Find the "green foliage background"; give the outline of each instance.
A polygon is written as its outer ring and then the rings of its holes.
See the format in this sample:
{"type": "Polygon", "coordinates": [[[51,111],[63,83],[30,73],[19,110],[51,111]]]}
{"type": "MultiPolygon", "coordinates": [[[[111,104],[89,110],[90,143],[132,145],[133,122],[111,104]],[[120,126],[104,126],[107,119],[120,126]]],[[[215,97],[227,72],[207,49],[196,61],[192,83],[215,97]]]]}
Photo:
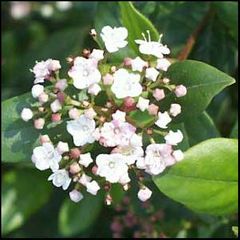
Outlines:
{"type": "MultiPolygon", "coordinates": [[[[51,17],[45,18],[39,13],[39,9],[43,3],[34,1],[34,10],[26,17],[20,20],[15,20],[9,15],[10,2],[2,2],[2,61],[2,101],[7,99],[30,91],[33,81],[33,77],[29,70],[33,66],[35,61],[50,58],[55,58],[60,60],[65,70],[67,66],[65,59],[71,55],[79,55],[82,49],[96,47],[94,42],[88,34],[89,30],[94,27],[99,31],[103,25],[121,26],[119,6],[118,2],[104,2],[74,2],[73,7],[65,12],[61,12],[56,9],[51,17]]],[[[4,163],[2,169],[4,176],[2,180],[2,201],[7,201],[10,205],[2,214],[5,226],[4,233],[6,237],[62,237],[66,236],[81,237],[111,237],[110,225],[112,217],[115,213],[113,209],[101,206],[91,211],[91,218],[82,220],[88,215],[88,211],[96,201],[102,201],[101,195],[98,199],[89,199],[87,206],[75,206],[66,199],[67,193],[53,187],[46,180],[45,174],[32,170],[28,166],[8,164],[4,163]],[[27,201],[34,206],[28,207],[27,201]],[[26,174],[31,181],[26,181],[26,174]],[[73,213],[72,217],[65,212],[73,213]]],[[[237,2],[172,2],[174,1],[164,2],[133,2],[135,7],[143,14],[150,19],[158,31],[163,34],[163,42],[167,44],[172,51],[171,57],[176,58],[188,39],[211,8],[212,13],[200,34],[188,58],[205,62],[215,67],[238,80],[237,43],[238,39],[237,2]]],[[[155,189],[156,195],[153,201],[154,209],[163,209],[167,217],[159,224],[164,233],[171,237],[234,237],[231,227],[237,224],[236,214],[226,217],[216,217],[195,213],[170,199],[155,189]]],[[[206,111],[197,119],[192,118],[186,126],[187,133],[191,135],[190,146],[211,137],[230,137],[237,138],[237,102],[238,93],[236,84],[225,89],[213,99],[206,111]],[[199,124],[200,138],[193,126],[195,122],[199,124]],[[211,128],[212,124],[216,124],[216,129],[211,128]]],[[[119,56],[113,56],[113,61],[118,61],[119,56]]],[[[141,215],[141,209],[136,207],[136,211],[141,215]]],[[[14,162],[14,156],[9,162],[14,162]]],[[[156,186],[152,185],[153,191],[156,186]]]]}

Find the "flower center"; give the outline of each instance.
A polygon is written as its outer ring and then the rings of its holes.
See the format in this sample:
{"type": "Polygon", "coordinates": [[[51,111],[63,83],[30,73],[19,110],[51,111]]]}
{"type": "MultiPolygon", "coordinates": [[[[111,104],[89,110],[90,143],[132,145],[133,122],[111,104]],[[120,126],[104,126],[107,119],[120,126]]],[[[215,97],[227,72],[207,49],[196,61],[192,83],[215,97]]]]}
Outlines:
{"type": "Polygon", "coordinates": [[[109,168],[113,169],[115,166],[115,162],[110,162],[109,164],[109,168]]]}
{"type": "Polygon", "coordinates": [[[83,72],[83,76],[86,77],[89,75],[89,71],[85,69],[83,72]]]}
{"type": "Polygon", "coordinates": [[[85,132],[89,131],[89,127],[85,125],[82,127],[83,132],[84,131],[85,132]]]}

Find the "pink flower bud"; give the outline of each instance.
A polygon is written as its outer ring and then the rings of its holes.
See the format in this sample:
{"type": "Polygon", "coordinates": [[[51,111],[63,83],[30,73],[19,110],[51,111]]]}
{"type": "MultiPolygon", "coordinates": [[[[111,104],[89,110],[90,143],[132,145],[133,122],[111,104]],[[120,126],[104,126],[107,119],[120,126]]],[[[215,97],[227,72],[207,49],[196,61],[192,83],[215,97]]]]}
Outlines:
{"type": "Polygon", "coordinates": [[[117,69],[116,66],[112,66],[111,69],[112,74],[113,73],[116,72],[117,69]]]}
{"type": "Polygon", "coordinates": [[[34,120],[34,127],[37,129],[43,129],[45,122],[46,121],[42,118],[41,118],[34,120]]]}
{"type": "Polygon", "coordinates": [[[78,174],[76,173],[80,172],[81,169],[79,164],[75,162],[71,164],[69,169],[70,173],[74,175],[74,174],[78,174]]]}
{"type": "Polygon", "coordinates": [[[125,58],[124,59],[124,66],[131,66],[132,62],[131,64],[132,60],[132,59],[128,57],[127,57],[125,58]]]}
{"type": "Polygon", "coordinates": [[[83,197],[82,193],[76,190],[71,190],[73,191],[69,192],[69,196],[72,201],[77,203],[78,202],[82,200],[83,198],[83,197]]]}
{"type": "Polygon", "coordinates": [[[124,109],[122,110],[129,112],[127,111],[131,111],[135,109],[136,108],[136,104],[134,98],[130,97],[126,97],[125,99],[124,97],[123,107],[124,109]]]}
{"type": "Polygon", "coordinates": [[[80,157],[81,152],[78,148],[74,148],[70,150],[70,154],[71,158],[76,159],[80,157]]]}
{"type": "Polygon", "coordinates": [[[41,135],[40,138],[40,142],[41,144],[49,142],[51,142],[51,141],[48,135],[41,135]]]}
{"type": "Polygon", "coordinates": [[[148,188],[145,186],[144,186],[139,190],[138,194],[138,198],[142,201],[144,202],[150,198],[152,194],[152,191],[148,188]]]}
{"type": "Polygon", "coordinates": [[[113,82],[113,76],[111,74],[107,73],[103,78],[103,81],[104,85],[111,85],[113,82]]]}
{"type": "Polygon", "coordinates": [[[47,102],[49,98],[48,94],[47,94],[44,92],[43,92],[39,95],[38,99],[41,104],[46,103],[47,102]]]}
{"type": "Polygon", "coordinates": [[[69,110],[69,116],[71,119],[75,119],[79,118],[81,114],[80,115],[80,111],[76,108],[73,108],[69,110]]]}
{"type": "Polygon", "coordinates": [[[162,80],[164,84],[168,84],[170,81],[170,79],[168,78],[163,78],[163,80],[162,80]]]}
{"type": "Polygon", "coordinates": [[[60,81],[59,79],[55,85],[55,88],[60,89],[58,90],[64,91],[67,86],[67,80],[65,79],[61,79],[60,81]]]}
{"type": "Polygon", "coordinates": [[[157,115],[158,113],[159,107],[158,106],[154,104],[150,104],[148,108],[148,111],[150,115],[157,115]]]}
{"type": "Polygon", "coordinates": [[[155,89],[153,93],[153,97],[158,101],[159,101],[165,98],[165,94],[163,89],[157,89],[159,88],[155,89]]]}
{"type": "Polygon", "coordinates": [[[97,170],[98,168],[95,164],[92,168],[92,172],[95,176],[97,174],[97,170]]]}
{"type": "Polygon", "coordinates": [[[58,92],[57,94],[57,98],[62,105],[64,102],[65,97],[63,92],[58,92]]]}
{"type": "Polygon", "coordinates": [[[176,85],[175,91],[174,91],[177,97],[181,97],[186,95],[187,93],[187,88],[183,85],[178,85],[177,87],[176,85]]]}
{"type": "Polygon", "coordinates": [[[52,122],[59,122],[61,119],[61,114],[57,113],[53,114],[52,114],[51,118],[52,122]]]}
{"type": "Polygon", "coordinates": [[[170,114],[171,115],[175,117],[179,114],[181,113],[181,105],[177,104],[171,104],[169,112],[170,114]]]}
{"type": "Polygon", "coordinates": [[[97,115],[93,108],[88,108],[90,109],[86,109],[84,113],[84,114],[87,118],[92,119],[97,115]]]}

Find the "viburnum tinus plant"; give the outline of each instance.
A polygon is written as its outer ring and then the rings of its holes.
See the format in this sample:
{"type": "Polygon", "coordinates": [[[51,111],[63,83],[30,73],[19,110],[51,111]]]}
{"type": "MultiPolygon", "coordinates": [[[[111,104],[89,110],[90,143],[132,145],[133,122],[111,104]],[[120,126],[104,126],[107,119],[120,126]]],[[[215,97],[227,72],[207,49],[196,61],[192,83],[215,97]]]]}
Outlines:
{"type": "Polygon", "coordinates": [[[106,26],[102,28],[100,35],[95,29],[91,29],[91,34],[98,43],[100,37],[104,43],[104,49],[84,50],[81,56],[68,58],[69,68],[67,75],[62,74],[60,61],[51,59],[37,62],[31,71],[35,77],[34,84],[32,88],[32,96],[38,101],[30,108],[24,108],[20,114],[24,121],[32,121],[35,128],[40,130],[52,123],[54,128],[61,122],[65,121],[65,130],[73,137],[68,142],[64,142],[58,135],[52,139],[47,135],[41,135],[40,140],[41,145],[33,148],[32,161],[39,170],[46,170],[50,168],[52,172],[48,179],[57,187],[62,187],[64,191],[69,188],[71,200],[78,202],[83,198],[82,189],[83,189],[95,196],[101,188],[106,191],[106,204],[111,204],[112,198],[110,192],[112,184],[121,184],[124,190],[128,190],[131,185],[130,171],[134,173],[139,185],[138,199],[145,201],[151,197],[152,192],[144,183],[144,175],[159,175],[168,167],[183,159],[183,153],[177,146],[183,139],[183,133],[178,129],[174,131],[168,128],[168,124],[181,112],[181,105],[173,101],[168,110],[161,110],[161,100],[165,99],[165,94],[172,92],[177,98],[187,95],[187,88],[181,84],[176,85],[171,83],[171,79],[164,77],[164,73],[172,63],[164,56],[170,53],[170,49],[161,43],[161,34],[158,41],[152,41],[149,29],[142,35],[143,39],[135,39],[142,57],[138,56],[134,58],[125,57],[121,63],[104,67],[110,54],[119,51],[127,45],[128,30],[124,27],[114,27],[106,26]],[[137,109],[148,114],[153,117],[147,127],[137,125],[129,113],[137,109]],[[96,143],[104,148],[96,157],[92,157],[91,145],[96,143]],[[162,137],[162,143],[156,142],[152,132],[158,132],[162,137]],[[84,94],[80,100],[73,92],[68,91],[72,86],[80,94],[84,94]],[[100,94],[104,94],[105,98],[102,102],[97,101],[100,94]],[[143,134],[150,143],[143,145],[143,134]]]}

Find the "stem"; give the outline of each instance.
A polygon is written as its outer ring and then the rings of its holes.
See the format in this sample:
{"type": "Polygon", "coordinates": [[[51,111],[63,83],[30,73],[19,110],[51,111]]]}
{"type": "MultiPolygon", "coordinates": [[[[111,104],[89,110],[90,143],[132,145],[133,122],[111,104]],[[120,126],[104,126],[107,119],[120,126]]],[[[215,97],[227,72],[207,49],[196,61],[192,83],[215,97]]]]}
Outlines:
{"type": "Polygon", "coordinates": [[[177,59],[181,61],[187,59],[193,48],[196,42],[197,38],[207,24],[210,18],[213,17],[215,12],[214,11],[211,5],[208,11],[201,21],[197,27],[189,37],[185,45],[180,53],[177,59]]]}

